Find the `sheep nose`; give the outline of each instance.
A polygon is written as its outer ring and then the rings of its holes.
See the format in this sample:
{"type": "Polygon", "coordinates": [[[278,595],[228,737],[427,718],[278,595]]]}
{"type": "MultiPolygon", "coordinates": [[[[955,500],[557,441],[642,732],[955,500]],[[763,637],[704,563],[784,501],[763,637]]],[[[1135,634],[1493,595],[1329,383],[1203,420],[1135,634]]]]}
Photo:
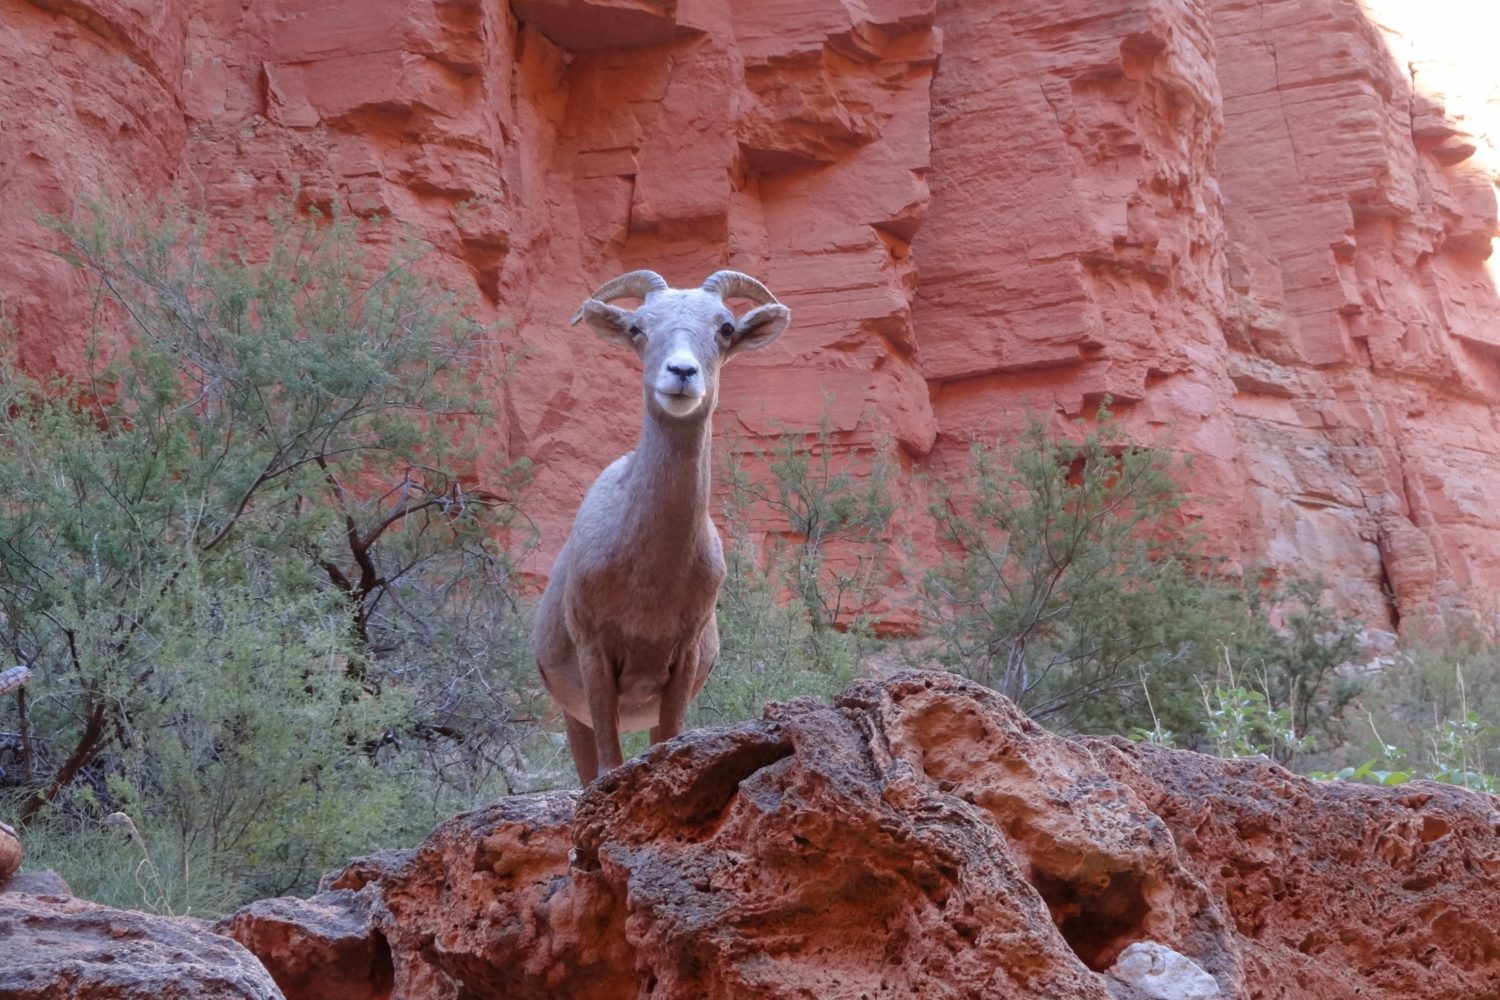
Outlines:
{"type": "Polygon", "coordinates": [[[687,363],[668,363],[666,366],[668,371],[673,374],[684,380],[691,378],[698,373],[698,366],[687,363]]]}

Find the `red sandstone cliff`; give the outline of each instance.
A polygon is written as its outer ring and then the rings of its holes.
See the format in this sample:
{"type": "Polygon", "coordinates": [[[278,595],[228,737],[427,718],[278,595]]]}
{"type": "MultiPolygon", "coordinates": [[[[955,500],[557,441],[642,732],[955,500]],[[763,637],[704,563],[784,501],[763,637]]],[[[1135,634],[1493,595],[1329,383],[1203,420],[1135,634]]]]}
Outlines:
{"type": "MultiPolygon", "coordinates": [[[[1439,56],[1397,33],[1413,15],[1387,0],[1076,0],[1021,3],[921,0],[256,0],[0,0],[0,220],[0,293],[35,367],[77,364],[88,303],[34,215],[67,212],[77,194],[178,192],[240,220],[300,179],[309,201],[394,216],[435,243],[451,279],[472,282],[530,356],[508,390],[494,444],[540,464],[530,506],[545,534],[535,568],[544,569],[587,482],[632,441],[639,389],[631,364],[563,325],[589,287],[624,268],[650,265],[680,284],[727,264],[762,276],[795,311],[794,333],[727,374],[720,427],[752,440],[780,424],[816,425],[828,398],[839,443],[854,453],[893,440],[904,463],[953,472],[972,438],[1009,435],[1029,411],[1067,418],[1109,393],[1135,435],[1196,456],[1193,515],[1238,563],[1333,578],[1345,601],[1379,620],[1414,611],[1485,607],[1500,594],[1500,527],[1486,501],[1500,493],[1500,304],[1487,263],[1496,224],[1491,149],[1457,110],[1469,99],[1439,56]]],[[[921,538],[926,528],[915,513],[901,531],[921,538]]]]}

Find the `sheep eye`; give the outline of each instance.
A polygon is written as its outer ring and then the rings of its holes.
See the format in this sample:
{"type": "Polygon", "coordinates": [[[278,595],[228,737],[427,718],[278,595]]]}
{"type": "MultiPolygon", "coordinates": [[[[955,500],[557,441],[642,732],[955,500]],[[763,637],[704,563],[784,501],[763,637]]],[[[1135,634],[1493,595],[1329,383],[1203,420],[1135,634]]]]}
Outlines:
{"type": "Polygon", "coordinates": [[[637,338],[641,336],[643,332],[639,325],[632,324],[629,328],[628,332],[632,338],[637,338]]]}
{"type": "Polygon", "coordinates": [[[731,338],[734,332],[734,324],[726,322],[720,327],[719,332],[720,335],[727,340],[731,338]]]}

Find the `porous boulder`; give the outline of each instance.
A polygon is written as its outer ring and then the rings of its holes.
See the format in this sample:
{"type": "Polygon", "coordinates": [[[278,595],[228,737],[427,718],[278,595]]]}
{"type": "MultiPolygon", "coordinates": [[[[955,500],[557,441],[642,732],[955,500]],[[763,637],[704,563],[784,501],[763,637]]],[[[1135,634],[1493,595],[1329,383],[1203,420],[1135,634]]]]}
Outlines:
{"type": "Polygon", "coordinates": [[[297,989],[283,969],[288,949],[262,947],[268,922],[306,934],[310,954],[353,941],[359,967],[390,961],[389,986],[344,990],[345,999],[713,997],[1135,998],[1172,986],[1198,996],[1381,999],[1494,995],[1500,988],[1500,935],[1478,918],[1500,901],[1500,814],[1492,797],[1423,783],[1390,790],[1309,781],[1265,762],[1233,762],[1110,740],[1068,740],[1046,732],[997,695],[947,674],[910,673],[849,688],[832,707],[802,700],[771,707],[763,721],[687,734],[604,776],[584,792],[515,797],[447,821],[415,851],[362,859],[327,878],[320,897],[241,911],[229,931],[263,958],[293,1000],[329,994],[297,989]]]}
{"type": "Polygon", "coordinates": [[[231,939],[211,932],[198,921],[119,910],[75,899],[10,892],[0,894],[0,996],[10,1000],[258,1000],[280,1000],[284,996],[255,957],[231,939]]]}
{"type": "Polygon", "coordinates": [[[0,884],[0,893],[22,893],[31,895],[68,897],[72,896],[71,888],[61,876],[52,870],[39,870],[37,871],[18,871],[0,884]]]}
{"type": "Polygon", "coordinates": [[[346,889],[325,893],[311,900],[288,898],[266,899],[250,904],[213,928],[238,940],[262,960],[283,992],[300,1000],[374,1000],[391,996],[392,966],[389,948],[370,922],[365,899],[346,889]]]}

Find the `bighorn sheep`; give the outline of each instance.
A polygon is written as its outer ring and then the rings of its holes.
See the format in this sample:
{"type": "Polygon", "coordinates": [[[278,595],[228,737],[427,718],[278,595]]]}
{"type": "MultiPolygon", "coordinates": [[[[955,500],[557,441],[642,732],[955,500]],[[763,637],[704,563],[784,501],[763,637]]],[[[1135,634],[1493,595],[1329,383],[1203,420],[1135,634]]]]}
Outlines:
{"type": "Polygon", "coordinates": [[[717,271],[697,289],[673,290],[656,272],[632,271],[604,284],[585,301],[570,322],[585,321],[603,340],[632,349],[643,361],[644,417],[636,449],[615,461],[598,476],[581,504],[569,536],[556,559],[538,611],[531,642],[542,680],[565,714],[568,741],[580,779],[584,784],[623,761],[619,733],[649,728],[653,744],[682,733],[688,704],[715,666],[720,646],[714,606],[725,572],[721,539],[709,515],[711,475],[711,416],[717,402],[719,370],[732,355],[768,345],[787,328],[791,313],[758,280],[734,271],[717,271]],[[738,297],[757,305],[737,318],[724,303],[738,297]],[[623,297],[643,300],[634,312],[607,304],[623,297]]]}

